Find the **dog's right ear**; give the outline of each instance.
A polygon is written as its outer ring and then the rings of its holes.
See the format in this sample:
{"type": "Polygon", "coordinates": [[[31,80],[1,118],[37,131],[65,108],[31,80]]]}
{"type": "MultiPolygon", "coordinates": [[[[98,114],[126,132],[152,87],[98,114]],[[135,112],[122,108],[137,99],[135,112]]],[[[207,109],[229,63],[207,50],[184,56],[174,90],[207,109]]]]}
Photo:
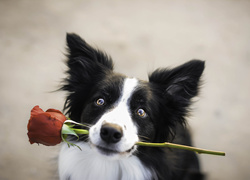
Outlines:
{"type": "Polygon", "coordinates": [[[66,63],[69,69],[67,70],[68,77],[64,79],[64,84],[61,89],[67,91],[68,93],[64,108],[67,109],[67,113],[72,120],[79,121],[80,117],[83,106],[89,96],[89,94],[92,89],[97,82],[102,80],[107,74],[112,73],[113,69],[113,62],[111,58],[105,53],[99,50],[92,47],[88,44],[79,36],[75,34],[67,34],[67,38],[68,53],[67,55],[68,59],[66,63]]]}

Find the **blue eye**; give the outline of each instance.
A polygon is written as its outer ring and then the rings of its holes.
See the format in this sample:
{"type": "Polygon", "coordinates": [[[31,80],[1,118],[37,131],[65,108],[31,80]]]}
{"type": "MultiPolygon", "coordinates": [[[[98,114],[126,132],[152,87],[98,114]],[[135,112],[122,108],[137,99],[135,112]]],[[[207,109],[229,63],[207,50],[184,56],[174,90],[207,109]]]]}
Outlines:
{"type": "Polygon", "coordinates": [[[137,111],[137,115],[139,115],[141,117],[146,117],[146,112],[142,109],[138,109],[137,111]]]}
{"type": "Polygon", "coordinates": [[[103,98],[99,98],[96,102],[97,105],[100,106],[104,105],[105,101],[103,98]]]}

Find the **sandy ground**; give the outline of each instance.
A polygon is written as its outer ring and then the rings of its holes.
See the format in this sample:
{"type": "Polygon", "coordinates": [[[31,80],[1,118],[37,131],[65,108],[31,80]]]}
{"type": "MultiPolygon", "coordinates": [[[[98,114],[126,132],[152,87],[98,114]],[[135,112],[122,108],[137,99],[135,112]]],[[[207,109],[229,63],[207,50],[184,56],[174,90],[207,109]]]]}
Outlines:
{"type": "Polygon", "coordinates": [[[162,1],[158,0],[152,1],[148,0],[128,1],[103,0],[98,1],[82,0],[71,1],[65,0],[54,1],[50,0],[39,1],[19,0],[0,0],[0,116],[0,180],[43,180],[56,178],[56,157],[59,147],[48,147],[28,144],[26,127],[30,110],[34,105],[38,104],[45,109],[52,107],[58,109],[62,109],[65,96],[63,92],[51,92],[57,89],[62,79],[66,68],[63,62],[65,50],[65,32],[74,32],[79,34],[91,44],[99,47],[109,53],[115,61],[116,70],[131,76],[147,79],[147,73],[159,67],[175,66],[194,58],[206,60],[206,69],[203,77],[204,83],[200,97],[194,107],[193,115],[188,122],[192,128],[195,145],[204,148],[226,151],[227,157],[200,155],[203,170],[208,176],[207,180],[245,180],[250,179],[250,158],[249,154],[250,146],[250,133],[249,129],[250,123],[250,21],[250,1],[220,0],[216,1],[206,0],[177,1],[168,0],[162,1]]]}

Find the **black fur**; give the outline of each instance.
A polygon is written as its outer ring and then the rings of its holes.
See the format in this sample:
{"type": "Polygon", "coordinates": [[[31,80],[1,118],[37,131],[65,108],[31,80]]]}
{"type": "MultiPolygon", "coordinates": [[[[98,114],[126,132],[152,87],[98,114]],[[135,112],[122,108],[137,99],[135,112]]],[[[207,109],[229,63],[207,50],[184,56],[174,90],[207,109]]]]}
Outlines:
{"type": "MultiPolygon", "coordinates": [[[[149,81],[140,81],[140,84],[130,101],[131,112],[135,112],[139,108],[145,109],[148,115],[146,118],[142,119],[133,114],[132,115],[135,122],[139,127],[139,135],[143,141],[156,142],[162,142],[171,141],[182,144],[188,145],[192,145],[189,133],[185,126],[185,117],[188,113],[192,98],[198,94],[200,78],[204,69],[204,62],[199,60],[192,60],[178,67],[171,69],[159,69],[153,72],[149,77],[149,81]]],[[[113,72],[113,63],[111,58],[107,55],[99,50],[93,48],[89,45],[76,34],[67,34],[68,54],[67,66],[69,67],[68,74],[62,89],[68,92],[67,98],[65,104],[65,108],[69,117],[76,121],[89,124],[95,123],[96,121],[106,109],[112,108],[112,106],[119,96],[121,84],[126,76],[113,72]],[[105,98],[107,105],[105,107],[97,107],[92,102],[100,96],[105,98]]],[[[148,167],[156,172],[158,179],[177,180],[201,180],[203,177],[199,169],[199,164],[196,155],[192,152],[163,148],[139,147],[136,156],[148,167]]]]}
{"type": "Polygon", "coordinates": [[[65,80],[66,84],[61,88],[69,93],[65,103],[65,109],[68,109],[67,114],[68,112],[69,117],[74,120],[80,122],[80,118],[84,105],[89,97],[89,95],[95,83],[100,81],[113,70],[113,63],[111,58],[104,53],[91,47],[83,40],[79,36],[75,34],[67,34],[68,56],[68,60],[67,65],[69,69],[67,73],[69,74],[68,78],[65,80]]]}

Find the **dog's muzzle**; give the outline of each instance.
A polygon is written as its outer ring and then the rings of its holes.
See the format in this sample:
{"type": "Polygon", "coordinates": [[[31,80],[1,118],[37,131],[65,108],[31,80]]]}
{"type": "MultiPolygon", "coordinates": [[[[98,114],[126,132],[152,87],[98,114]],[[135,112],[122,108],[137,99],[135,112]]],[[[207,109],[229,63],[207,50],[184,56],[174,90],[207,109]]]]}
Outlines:
{"type": "Polygon", "coordinates": [[[111,123],[106,123],[102,125],[100,132],[100,136],[102,140],[108,144],[114,144],[120,141],[123,135],[123,131],[121,127],[119,125],[111,123]]]}

